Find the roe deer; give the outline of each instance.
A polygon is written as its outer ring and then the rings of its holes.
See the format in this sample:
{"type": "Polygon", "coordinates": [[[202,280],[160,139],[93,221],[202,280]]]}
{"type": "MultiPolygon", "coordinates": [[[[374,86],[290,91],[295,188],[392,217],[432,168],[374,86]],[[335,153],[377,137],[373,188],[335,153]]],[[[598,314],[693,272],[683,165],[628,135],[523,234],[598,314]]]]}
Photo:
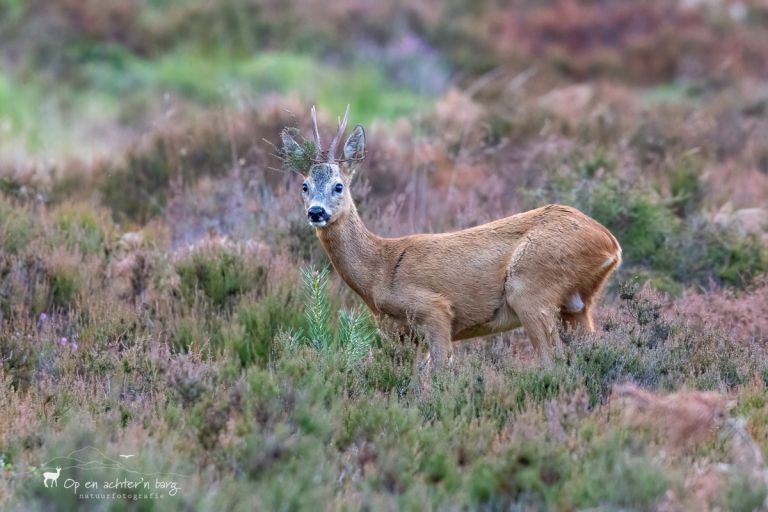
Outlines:
{"type": "Polygon", "coordinates": [[[560,205],[549,205],[461,231],[438,234],[420,234],[395,238],[384,238],[369,232],[359,216],[349,189],[356,166],[365,156],[365,132],[358,124],[343,146],[343,158],[336,158],[336,149],[347,125],[348,107],[326,152],[322,150],[315,108],[312,107],[314,141],[301,144],[295,140],[296,130],[286,128],[281,132],[282,154],[286,167],[303,175],[303,198],[308,218],[335,269],[346,283],[357,293],[377,317],[388,316],[407,327],[413,326],[425,336],[432,365],[442,365],[451,354],[451,341],[491,334],[522,326],[526,331],[537,353],[548,361],[552,348],[562,344],[557,327],[561,320],[568,327],[593,331],[592,306],[607,277],[621,263],[621,248],[612,234],[598,222],[572,207],[560,205]]]}

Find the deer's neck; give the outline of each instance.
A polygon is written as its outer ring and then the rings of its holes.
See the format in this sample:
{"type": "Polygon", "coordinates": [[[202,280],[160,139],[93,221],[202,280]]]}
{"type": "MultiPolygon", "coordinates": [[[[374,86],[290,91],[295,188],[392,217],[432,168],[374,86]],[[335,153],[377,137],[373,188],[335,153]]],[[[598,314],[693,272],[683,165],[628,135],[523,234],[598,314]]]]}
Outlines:
{"type": "Polygon", "coordinates": [[[375,235],[368,230],[353,207],[351,211],[323,229],[318,229],[317,234],[331,262],[344,281],[368,304],[372,305],[371,291],[374,287],[378,274],[377,270],[381,265],[383,239],[375,235]]]}

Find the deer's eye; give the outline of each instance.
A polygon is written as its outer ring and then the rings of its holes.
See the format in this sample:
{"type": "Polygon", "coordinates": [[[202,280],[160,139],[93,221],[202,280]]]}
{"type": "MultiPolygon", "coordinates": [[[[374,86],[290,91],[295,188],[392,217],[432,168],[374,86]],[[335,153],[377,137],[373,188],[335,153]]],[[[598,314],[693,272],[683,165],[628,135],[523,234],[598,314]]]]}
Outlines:
{"type": "Polygon", "coordinates": [[[304,184],[303,182],[302,189],[304,193],[308,192],[308,186],[306,182],[304,184]]]}
{"type": "Polygon", "coordinates": [[[334,188],[334,191],[339,194],[342,193],[343,189],[343,184],[341,183],[337,183],[334,188]]]}

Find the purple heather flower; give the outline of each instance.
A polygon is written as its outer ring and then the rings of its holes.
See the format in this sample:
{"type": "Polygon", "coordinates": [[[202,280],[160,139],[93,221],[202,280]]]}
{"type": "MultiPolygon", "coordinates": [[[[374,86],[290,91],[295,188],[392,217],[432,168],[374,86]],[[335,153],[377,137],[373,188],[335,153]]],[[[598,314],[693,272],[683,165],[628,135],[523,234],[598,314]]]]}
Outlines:
{"type": "Polygon", "coordinates": [[[72,342],[71,346],[72,350],[77,350],[78,348],[78,343],[76,342],[72,342]]]}
{"type": "Polygon", "coordinates": [[[62,346],[66,346],[68,343],[68,341],[66,337],[61,337],[60,342],[60,343],[62,346]]]}
{"type": "Polygon", "coordinates": [[[39,314],[38,322],[42,324],[43,323],[46,321],[48,317],[46,313],[43,312],[39,314]]]}

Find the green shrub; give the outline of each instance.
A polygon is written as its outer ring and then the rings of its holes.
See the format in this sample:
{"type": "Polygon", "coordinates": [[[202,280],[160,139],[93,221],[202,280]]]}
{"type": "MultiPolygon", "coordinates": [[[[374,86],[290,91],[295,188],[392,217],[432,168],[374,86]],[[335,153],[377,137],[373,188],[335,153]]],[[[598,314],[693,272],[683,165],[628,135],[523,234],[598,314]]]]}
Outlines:
{"type": "Polygon", "coordinates": [[[719,333],[710,331],[698,332],[687,329],[680,329],[666,353],[668,366],[664,369],[671,374],[678,374],[683,373],[697,388],[710,389],[732,389],[748,381],[766,362],[755,359],[750,363],[744,360],[743,351],[740,347],[734,345],[733,341],[724,337],[719,333]]]}
{"type": "Polygon", "coordinates": [[[0,240],[2,244],[0,250],[13,254],[20,253],[35,236],[36,232],[36,226],[33,216],[26,207],[16,206],[9,200],[4,195],[0,194],[0,240]]]}
{"type": "Polygon", "coordinates": [[[513,445],[503,453],[496,464],[490,466],[485,462],[477,464],[470,477],[470,497],[479,504],[484,504],[493,510],[505,510],[515,506],[522,506],[526,509],[556,509],[556,500],[562,485],[569,478],[571,470],[571,462],[566,452],[558,450],[558,446],[544,443],[531,442],[513,445]]]}
{"type": "Polygon", "coordinates": [[[151,149],[145,152],[135,151],[128,154],[126,163],[106,171],[104,180],[100,188],[103,204],[113,212],[113,216],[116,222],[134,221],[142,224],[163,213],[169,188],[170,166],[168,154],[172,151],[164,139],[158,138],[151,149]]]}
{"type": "Polygon", "coordinates": [[[610,433],[606,437],[592,442],[582,458],[579,470],[563,488],[563,498],[566,508],[586,509],[596,507],[604,507],[634,510],[651,510],[663,496],[670,484],[662,468],[641,453],[632,453],[638,451],[619,433],[610,433]]]}
{"type": "Polygon", "coordinates": [[[257,425],[262,426],[274,423],[283,420],[285,415],[293,412],[294,403],[286,403],[283,399],[282,383],[275,374],[273,368],[260,368],[252,366],[244,370],[244,389],[242,395],[243,409],[249,412],[250,419],[257,425]]]}
{"type": "Polygon", "coordinates": [[[586,340],[574,344],[574,349],[571,361],[571,371],[575,373],[577,379],[585,385],[589,394],[590,406],[606,400],[614,383],[626,380],[633,380],[639,382],[646,382],[654,374],[653,369],[646,366],[647,362],[641,353],[629,346],[614,345],[586,340]]]}
{"type": "Polygon", "coordinates": [[[470,498],[473,502],[484,504],[490,501],[494,493],[497,483],[494,470],[489,463],[484,461],[476,463],[471,469],[468,479],[468,489],[470,498]]]}
{"type": "Polygon", "coordinates": [[[582,177],[589,179],[594,179],[598,172],[603,171],[610,171],[614,169],[615,165],[608,152],[603,149],[597,149],[594,153],[584,156],[578,156],[573,159],[572,166],[577,174],[582,177]]]}
{"type": "Polygon", "coordinates": [[[448,481],[452,483],[456,480],[456,469],[450,455],[443,451],[438,450],[427,455],[423,460],[421,470],[427,482],[432,484],[448,481]]]}
{"type": "Polygon", "coordinates": [[[700,178],[703,172],[704,162],[697,153],[689,151],[681,156],[670,165],[668,171],[670,182],[670,192],[673,202],[673,210],[678,216],[685,217],[689,216],[699,209],[704,196],[704,189],[700,178]]]}
{"type": "MultiPolygon", "coordinates": [[[[84,285],[82,270],[86,267],[79,255],[58,249],[50,255],[44,263],[44,278],[42,290],[47,292],[46,296],[37,298],[37,300],[42,299],[42,303],[37,304],[44,311],[61,308],[66,309],[73,307],[80,296],[84,285]]],[[[38,293],[36,283],[28,282],[24,285],[34,287],[29,291],[34,294],[38,293]]],[[[35,267],[34,260],[27,261],[30,265],[29,271],[33,271],[35,267]]],[[[30,275],[27,279],[34,277],[30,275]]],[[[30,298],[35,299],[34,295],[30,298]]]]}
{"type": "Polygon", "coordinates": [[[75,269],[61,268],[51,271],[49,276],[51,304],[54,307],[58,307],[65,308],[71,306],[76,298],[79,291],[79,277],[75,269]]]}
{"type": "Polygon", "coordinates": [[[34,339],[16,334],[0,332],[0,363],[6,377],[10,379],[11,385],[16,389],[25,388],[32,383],[40,356],[45,351],[43,347],[39,346],[34,339]]]}
{"type": "Polygon", "coordinates": [[[764,388],[760,387],[746,388],[742,393],[739,399],[737,406],[731,411],[734,416],[748,416],[755,412],[761,411],[768,403],[768,398],[764,392],[764,388]]]}
{"type": "Polygon", "coordinates": [[[198,319],[189,317],[179,318],[173,330],[172,346],[175,352],[187,353],[193,346],[201,344],[205,339],[205,334],[199,323],[198,319]]]}
{"type": "Polygon", "coordinates": [[[52,236],[54,243],[61,244],[72,250],[78,250],[84,254],[92,254],[105,251],[112,235],[112,227],[110,221],[98,212],[88,206],[80,204],[63,204],[51,213],[56,229],[52,236]]]}
{"type": "MultiPolygon", "coordinates": [[[[489,415],[501,425],[508,416],[505,410],[509,406],[506,391],[499,394],[488,393],[478,364],[474,362],[462,368],[460,372],[453,372],[447,369],[434,371],[431,375],[427,374],[418,375],[421,384],[426,379],[430,379],[428,395],[420,397],[418,407],[425,421],[429,422],[446,421],[458,425],[469,424],[479,416],[486,403],[498,402],[498,410],[494,407],[483,412],[489,415]]],[[[430,371],[422,368],[419,373],[430,371]]],[[[417,391],[416,396],[421,395],[421,391],[417,391]]],[[[413,366],[410,371],[414,371],[413,366]]]]}
{"type": "Polygon", "coordinates": [[[607,227],[621,243],[625,260],[629,263],[645,263],[655,267],[666,265],[667,247],[678,226],[679,222],[671,212],[659,204],[660,200],[641,190],[613,179],[597,182],[590,192],[585,207],[586,212],[607,227]]]}
{"type": "MultiPolygon", "coordinates": [[[[186,372],[179,369],[173,369],[168,376],[167,383],[174,396],[182,407],[187,408],[192,407],[200,401],[208,396],[211,392],[210,385],[205,379],[201,379],[199,375],[189,371],[186,372]]],[[[173,409],[169,409],[168,413],[172,415],[180,413],[173,409]]]]}
{"type": "Polygon", "coordinates": [[[372,361],[364,367],[364,379],[368,387],[385,393],[396,392],[398,396],[405,396],[414,384],[414,364],[417,352],[415,343],[410,340],[384,340],[380,348],[373,351],[372,361]]]}
{"type": "Polygon", "coordinates": [[[343,448],[352,443],[385,439],[389,442],[396,443],[404,433],[417,430],[421,424],[420,417],[414,409],[407,407],[391,397],[381,397],[380,400],[372,401],[364,399],[349,403],[344,409],[336,436],[336,442],[339,447],[343,448]]]}
{"type": "Polygon", "coordinates": [[[118,222],[134,222],[142,224],[165,213],[167,202],[172,190],[171,181],[188,187],[194,185],[202,177],[220,178],[230,173],[233,164],[232,153],[247,155],[253,146],[253,131],[261,127],[253,123],[251,118],[244,116],[238,120],[247,126],[233,133],[229,124],[229,118],[211,116],[210,121],[202,125],[190,124],[176,129],[158,133],[145,145],[137,145],[129,150],[123,162],[105,162],[97,170],[103,178],[99,185],[102,205],[111,210],[114,220],[118,222]]]}
{"type": "Polygon", "coordinates": [[[523,369],[518,369],[511,375],[513,388],[515,393],[515,402],[520,410],[524,409],[528,404],[541,404],[547,400],[557,397],[566,385],[566,380],[564,375],[556,369],[527,368],[523,369]]]}
{"type": "Polygon", "coordinates": [[[727,481],[727,489],[725,495],[725,508],[730,511],[735,512],[752,512],[764,509],[768,495],[768,488],[763,478],[757,478],[753,475],[738,472],[729,477],[727,481]]]}
{"type": "Polygon", "coordinates": [[[242,366],[248,366],[252,364],[266,364],[273,356],[275,336],[284,328],[290,328],[296,330],[301,330],[305,324],[305,319],[302,315],[300,306],[294,302],[294,296],[291,291],[280,290],[266,295],[257,302],[245,302],[240,305],[236,316],[241,329],[238,334],[232,342],[232,347],[237,355],[242,366]]]}
{"type": "Polygon", "coordinates": [[[197,437],[200,444],[205,450],[213,450],[219,445],[219,435],[226,426],[227,421],[229,418],[229,404],[216,397],[209,393],[193,406],[190,416],[190,423],[197,431],[197,437]]]}
{"type": "Polygon", "coordinates": [[[719,227],[708,224],[690,228],[688,235],[683,243],[684,255],[678,277],[681,280],[704,282],[713,277],[726,284],[743,286],[751,282],[753,278],[768,271],[768,250],[756,236],[752,235],[743,236],[719,227]]]}
{"type": "Polygon", "coordinates": [[[176,270],[180,278],[182,295],[189,304],[195,303],[197,297],[201,296],[214,306],[220,309],[231,307],[235,299],[242,294],[252,290],[261,290],[266,278],[266,269],[256,262],[246,261],[243,253],[222,248],[211,248],[211,250],[198,250],[176,262],[176,270]]]}

